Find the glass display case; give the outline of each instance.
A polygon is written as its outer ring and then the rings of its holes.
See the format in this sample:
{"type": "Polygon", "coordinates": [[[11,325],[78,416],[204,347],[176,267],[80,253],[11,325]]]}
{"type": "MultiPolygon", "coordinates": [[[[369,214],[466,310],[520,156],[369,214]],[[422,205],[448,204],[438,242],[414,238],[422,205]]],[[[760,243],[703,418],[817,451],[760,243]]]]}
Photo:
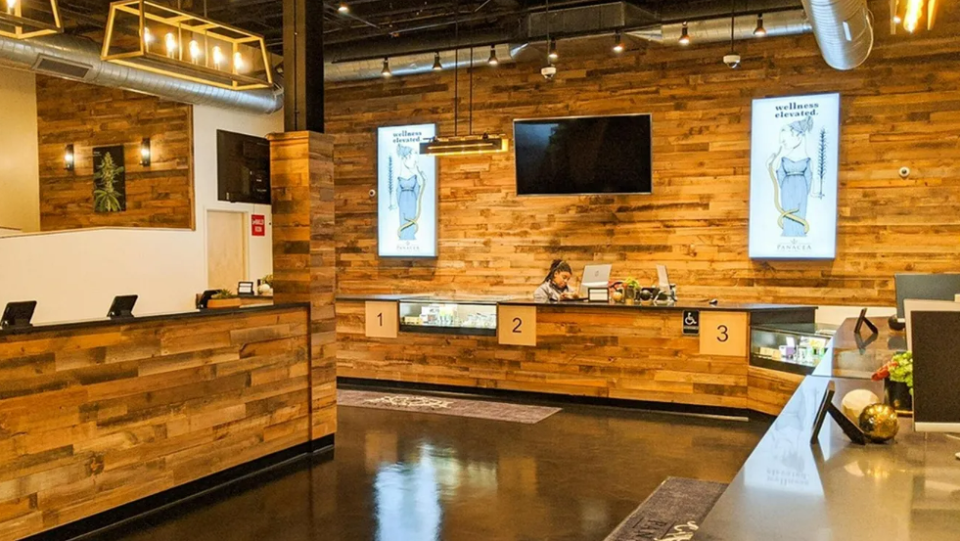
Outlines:
{"type": "Polygon", "coordinates": [[[802,375],[810,375],[822,361],[833,359],[833,338],[838,327],[834,325],[806,323],[802,324],[772,324],[751,326],[751,346],[750,365],[802,375]]]}
{"type": "Polygon", "coordinates": [[[439,333],[469,335],[496,336],[497,330],[497,300],[477,298],[473,299],[442,300],[438,299],[408,299],[399,302],[400,320],[400,332],[439,333]]]}

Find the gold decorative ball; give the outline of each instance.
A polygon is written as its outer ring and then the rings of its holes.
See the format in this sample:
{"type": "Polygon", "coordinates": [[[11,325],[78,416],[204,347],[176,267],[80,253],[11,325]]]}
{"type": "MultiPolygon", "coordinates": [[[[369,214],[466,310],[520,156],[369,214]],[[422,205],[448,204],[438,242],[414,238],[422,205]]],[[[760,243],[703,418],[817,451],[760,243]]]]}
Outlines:
{"type": "Polygon", "coordinates": [[[899,430],[899,422],[897,414],[894,408],[888,405],[878,403],[866,407],[861,414],[859,418],[859,426],[864,432],[868,439],[876,443],[882,443],[892,439],[896,436],[899,430]]]}

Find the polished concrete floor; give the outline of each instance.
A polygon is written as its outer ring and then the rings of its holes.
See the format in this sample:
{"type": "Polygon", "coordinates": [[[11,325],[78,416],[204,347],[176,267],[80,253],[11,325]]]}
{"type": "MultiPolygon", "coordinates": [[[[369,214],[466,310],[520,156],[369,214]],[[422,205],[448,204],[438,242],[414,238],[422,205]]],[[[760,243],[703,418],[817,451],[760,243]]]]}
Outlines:
{"type": "Polygon", "coordinates": [[[730,482],[769,425],[762,421],[733,421],[597,407],[563,406],[565,410],[535,425],[529,425],[436,415],[341,407],[334,457],[323,460],[303,460],[241,487],[235,487],[94,537],[100,541],[265,541],[431,541],[601,540],[669,475],[730,482]]]}

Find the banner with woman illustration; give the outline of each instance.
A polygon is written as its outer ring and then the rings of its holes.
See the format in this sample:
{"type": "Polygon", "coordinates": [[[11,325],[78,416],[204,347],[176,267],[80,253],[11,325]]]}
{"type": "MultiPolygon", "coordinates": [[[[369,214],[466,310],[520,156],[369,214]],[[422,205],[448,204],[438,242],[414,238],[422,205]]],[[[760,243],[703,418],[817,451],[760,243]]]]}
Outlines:
{"type": "Polygon", "coordinates": [[[840,94],[819,94],[813,95],[758,99],[753,101],[750,176],[749,256],[758,259],[835,259],[836,253],[840,94]]]}
{"type": "Polygon", "coordinates": [[[435,124],[390,127],[378,128],[378,255],[385,257],[437,257],[437,191],[436,158],[432,156],[421,156],[419,152],[421,142],[432,139],[435,135],[435,124]]]}

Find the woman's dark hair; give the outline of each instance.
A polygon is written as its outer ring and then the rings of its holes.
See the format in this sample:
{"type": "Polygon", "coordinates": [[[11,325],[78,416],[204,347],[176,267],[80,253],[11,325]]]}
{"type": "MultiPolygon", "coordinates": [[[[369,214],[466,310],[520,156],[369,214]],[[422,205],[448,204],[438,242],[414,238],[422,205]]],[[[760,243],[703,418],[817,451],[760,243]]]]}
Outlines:
{"type": "Polygon", "coordinates": [[[552,263],[548,274],[544,280],[544,282],[550,282],[553,278],[556,273],[561,272],[568,272],[572,274],[572,269],[570,265],[565,261],[561,259],[555,259],[552,263]]]}

